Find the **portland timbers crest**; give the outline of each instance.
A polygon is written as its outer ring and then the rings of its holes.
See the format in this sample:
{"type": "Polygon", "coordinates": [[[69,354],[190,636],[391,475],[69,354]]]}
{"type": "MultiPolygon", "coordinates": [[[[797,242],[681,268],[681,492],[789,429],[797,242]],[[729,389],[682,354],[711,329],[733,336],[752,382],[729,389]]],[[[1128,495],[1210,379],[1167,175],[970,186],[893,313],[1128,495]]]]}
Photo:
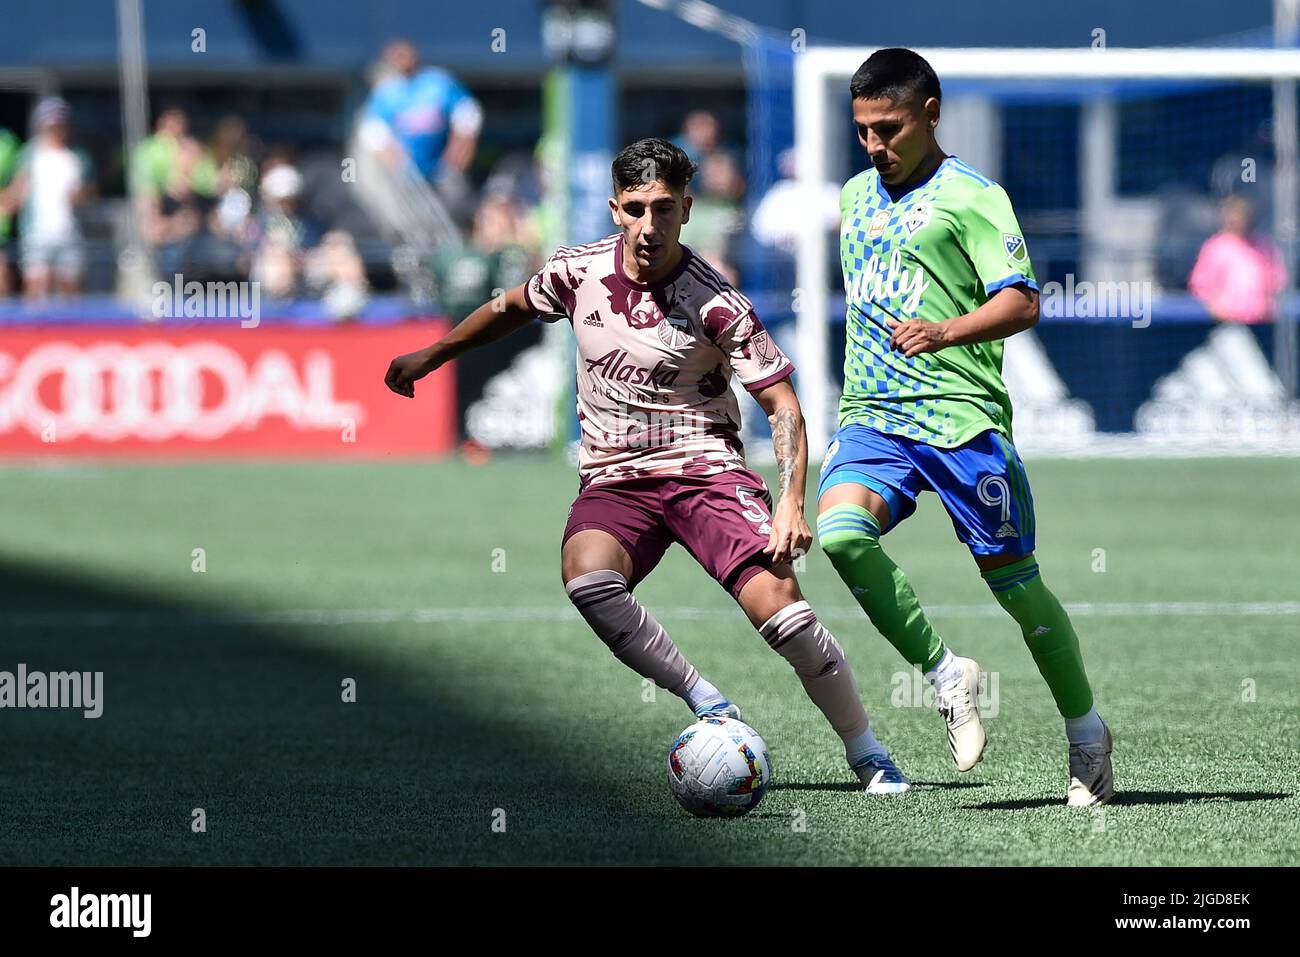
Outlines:
{"type": "Polygon", "coordinates": [[[671,349],[684,349],[692,340],[689,317],[683,315],[670,313],[657,325],[656,330],[661,341],[671,349]]]}

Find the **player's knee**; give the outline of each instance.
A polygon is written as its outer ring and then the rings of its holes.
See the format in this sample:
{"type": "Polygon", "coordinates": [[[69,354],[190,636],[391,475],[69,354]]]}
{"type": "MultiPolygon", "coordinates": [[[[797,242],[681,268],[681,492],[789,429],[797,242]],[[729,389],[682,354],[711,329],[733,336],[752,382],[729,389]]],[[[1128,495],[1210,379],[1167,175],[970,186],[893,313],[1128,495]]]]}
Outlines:
{"type": "Polygon", "coordinates": [[[842,572],[855,566],[873,551],[879,551],[879,539],[865,531],[841,531],[833,533],[821,535],[818,543],[834,567],[842,572]]]}
{"type": "Polygon", "coordinates": [[[822,513],[818,519],[818,536],[820,546],[834,566],[842,573],[875,550],[879,550],[880,527],[874,517],[863,508],[850,505],[836,505],[822,513]]]}
{"type": "Polygon", "coordinates": [[[1031,589],[1042,585],[1039,568],[1033,553],[1010,562],[1003,561],[991,568],[982,568],[981,575],[997,600],[1005,608],[1010,611],[1031,589]]]}
{"type": "Polygon", "coordinates": [[[795,573],[788,563],[761,568],[757,563],[750,570],[752,574],[741,576],[743,583],[736,595],[737,600],[755,628],[760,628],[763,623],[788,606],[803,599],[795,573]]]}
{"type": "Polygon", "coordinates": [[[561,577],[567,589],[570,582],[577,578],[599,571],[620,571],[605,557],[594,550],[575,547],[568,542],[562,551],[561,560],[561,577]]]}
{"type": "Polygon", "coordinates": [[[561,552],[561,577],[566,586],[575,578],[601,571],[611,571],[619,574],[627,583],[632,581],[634,572],[630,556],[613,538],[600,531],[582,530],[573,535],[564,542],[561,552]]]}

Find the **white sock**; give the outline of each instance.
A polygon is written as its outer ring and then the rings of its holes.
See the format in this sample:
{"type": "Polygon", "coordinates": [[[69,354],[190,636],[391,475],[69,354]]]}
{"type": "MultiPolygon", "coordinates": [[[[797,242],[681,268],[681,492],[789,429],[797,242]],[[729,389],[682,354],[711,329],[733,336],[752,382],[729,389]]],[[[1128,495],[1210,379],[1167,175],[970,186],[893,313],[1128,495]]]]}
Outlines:
{"type": "Polygon", "coordinates": [[[962,671],[956,657],[950,649],[945,648],[944,654],[933,670],[925,673],[925,678],[937,689],[944,683],[961,677],[962,671]]]}
{"type": "Polygon", "coordinates": [[[724,695],[713,685],[700,675],[691,688],[687,690],[684,697],[686,702],[693,712],[698,714],[703,706],[715,704],[726,699],[724,695]]]}
{"type": "Polygon", "coordinates": [[[1090,744],[1099,742],[1104,739],[1104,728],[1095,705],[1085,715],[1075,718],[1065,719],[1066,730],[1068,740],[1071,745],[1090,744]]]}
{"type": "Polygon", "coordinates": [[[877,740],[869,727],[858,736],[844,741],[846,757],[851,768],[863,762],[870,755],[888,756],[887,749],[877,740]]]}

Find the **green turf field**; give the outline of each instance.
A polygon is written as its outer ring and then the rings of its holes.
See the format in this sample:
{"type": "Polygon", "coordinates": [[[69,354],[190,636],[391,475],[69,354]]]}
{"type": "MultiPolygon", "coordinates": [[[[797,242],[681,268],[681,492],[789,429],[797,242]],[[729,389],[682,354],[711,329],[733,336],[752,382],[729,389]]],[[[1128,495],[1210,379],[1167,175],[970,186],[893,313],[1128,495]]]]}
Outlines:
{"type": "Polygon", "coordinates": [[[493,463],[27,467],[2,469],[0,669],[104,671],[104,716],[52,710],[0,710],[0,862],[28,864],[669,863],[1179,865],[1289,864],[1300,858],[1300,665],[1300,467],[1294,460],[1031,462],[1044,576],[1066,604],[1090,604],[1075,615],[1101,710],[1115,731],[1116,802],[1102,813],[1066,809],[1064,730],[1014,625],[995,605],[933,496],[886,542],[949,642],[998,676],[998,699],[985,762],[964,776],[952,769],[940,716],[909,704],[905,665],[858,611],[822,554],[808,556],[804,590],[852,660],[877,732],[919,787],[901,800],[856,794],[839,747],[785,664],[752,632],[731,600],[678,548],[638,591],[701,671],[739,702],[771,748],[776,782],[755,813],[736,821],[695,821],[675,806],[665,785],[665,751],[690,714],[668,693],[644,701],[640,679],[618,663],[568,606],[558,578],[558,539],[577,480],[561,462],[521,458],[493,463]],[[356,679],[357,703],[341,702],[343,679],[356,679]],[[192,809],[206,810],[207,833],[191,831],[192,809]],[[494,809],[504,810],[505,832],[493,832],[494,809]],[[200,547],[207,571],[191,570],[200,547]]]}

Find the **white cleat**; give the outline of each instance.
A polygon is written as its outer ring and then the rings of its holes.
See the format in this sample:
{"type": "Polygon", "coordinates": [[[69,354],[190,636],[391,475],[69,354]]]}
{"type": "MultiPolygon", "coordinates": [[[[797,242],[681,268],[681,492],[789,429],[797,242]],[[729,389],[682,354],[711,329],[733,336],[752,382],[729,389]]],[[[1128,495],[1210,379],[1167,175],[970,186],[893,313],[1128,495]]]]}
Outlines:
{"type": "Polygon", "coordinates": [[[1114,796],[1114,783],[1111,757],[1112,749],[1112,738],[1110,730],[1103,722],[1104,736],[1102,741],[1090,744],[1071,745],[1069,749],[1070,780],[1067,792],[1067,805],[1073,807],[1089,807],[1108,803],[1114,796]]]}
{"type": "Polygon", "coordinates": [[[978,712],[976,701],[981,685],[981,677],[978,663],[974,659],[955,657],[961,668],[961,675],[941,685],[936,690],[936,704],[947,725],[950,752],[958,770],[965,773],[982,760],[987,740],[978,712]]]}

